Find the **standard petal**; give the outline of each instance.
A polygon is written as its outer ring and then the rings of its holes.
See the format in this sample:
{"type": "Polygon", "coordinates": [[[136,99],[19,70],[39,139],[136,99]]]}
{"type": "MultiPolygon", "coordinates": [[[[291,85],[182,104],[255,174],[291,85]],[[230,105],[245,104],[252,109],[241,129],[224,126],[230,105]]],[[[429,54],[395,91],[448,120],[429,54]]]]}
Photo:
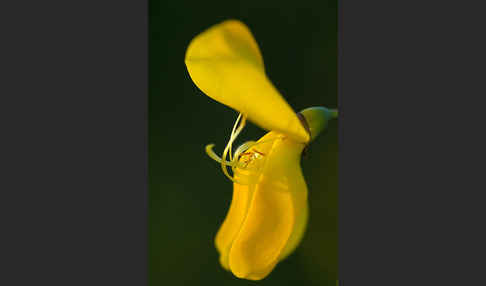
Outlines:
{"type": "Polygon", "coordinates": [[[278,261],[293,250],[299,241],[303,231],[298,227],[302,222],[302,216],[306,215],[307,197],[307,189],[300,170],[300,155],[304,145],[285,139],[278,139],[274,144],[266,160],[263,172],[256,186],[250,205],[247,216],[230,250],[229,257],[230,270],[238,277],[254,280],[262,279],[270,273],[278,261]],[[289,241],[292,245],[287,247],[289,241]],[[292,235],[297,232],[297,236],[292,235]]]}
{"type": "Polygon", "coordinates": [[[185,61],[189,74],[196,85],[207,95],[217,101],[247,115],[249,120],[267,130],[279,131],[291,137],[298,142],[308,142],[310,137],[295,113],[269,80],[265,74],[262,57],[257,44],[248,28],[241,21],[229,20],[212,27],[195,37],[191,42],[186,52],[185,61]]]}

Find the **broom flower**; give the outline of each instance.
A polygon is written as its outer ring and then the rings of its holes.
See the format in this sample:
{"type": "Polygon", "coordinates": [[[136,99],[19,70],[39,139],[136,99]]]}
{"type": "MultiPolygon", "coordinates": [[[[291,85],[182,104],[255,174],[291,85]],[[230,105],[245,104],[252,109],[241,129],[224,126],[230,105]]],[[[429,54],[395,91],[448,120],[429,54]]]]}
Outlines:
{"type": "Polygon", "coordinates": [[[273,270],[277,263],[294,251],[303,237],[308,219],[308,191],[300,166],[301,155],[304,149],[326,126],[329,120],[337,117],[337,111],[322,107],[310,107],[296,114],[266,76],[262,56],[255,40],[247,26],[236,20],[227,20],[208,29],[195,37],[190,43],[186,51],[185,62],[191,79],[207,96],[236,110],[239,114],[221,158],[213,150],[214,144],[206,145],[206,151],[209,156],[221,164],[222,171],[233,183],[233,196],[229,211],[215,238],[215,244],[220,256],[221,265],[238,277],[251,280],[259,280],[264,278],[273,270]],[[245,142],[233,151],[233,144],[248,120],[269,132],[257,141],[245,142]]]}

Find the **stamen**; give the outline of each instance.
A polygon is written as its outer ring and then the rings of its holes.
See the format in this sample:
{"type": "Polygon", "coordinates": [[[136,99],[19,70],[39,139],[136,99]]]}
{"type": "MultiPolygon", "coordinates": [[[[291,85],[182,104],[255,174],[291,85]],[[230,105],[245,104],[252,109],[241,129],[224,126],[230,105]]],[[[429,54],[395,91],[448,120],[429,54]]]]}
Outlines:
{"type": "MultiPolygon", "coordinates": [[[[206,144],[205,150],[209,157],[214,160],[218,162],[219,163],[221,163],[222,159],[213,151],[215,144],[208,144],[207,146],[206,144]]],[[[233,166],[234,164],[234,162],[231,162],[227,161],[226,164],[230,166],[233,166]]]]}
{"type": "MultiPolygon", "coordinates": [[[[215,144],[209,144],[204,148],[209,157],[221,164],[221,167],[225,176],[235,183],[246,185],[251,181],[245,182],[241,182],[235,179],[234,176],[237,168],[244,170],[250,170],[254,171],[252,167],[248,169],[248,164],[254,159],[265,156],[265,154],[256,150],[249,152],[245,152],[255,146],[264,143],[274,141],[282,136],[275,137],[275,138],[258,142],[252,141],[248,141],[239,146],[233,155],[232,149],[232,145],[245,126],[246,122],[246,115],[240,113],[233,127],[230,138],[224,150],[221,159],[213,150],[215,144]],[[251,155],[245,160],[239,161],[242,155],[251,155]],[[233,172],[233,176],[230,175],[226,168],[231,167],[233,172]],[[225,160],[229,153],[229,161],[225,160]]],[[[242,176],[240,173],[238,177],[247,177],[251,175],[242,176]]]]}
{"type": "Polygon", "coordinates": [[[230,150],[232,149],[232,145],[233,143],[241,132],[244,127],[246,123],[246,115],[242,115],[240,112],[233,128],[230,138],[223,152],[222,157],[221,165],[223,172],[230,180],[234,181],[233,177],[228,173],[226,161],[226,157],[229,151],[230,151],[230,161],[234,161],[230,150]],[[241,124],[240,121],[241,117],[242,119],[241,124]]]}
{"type": "MultiPolygon", "coordinates": [[[[257,144],[256,143],[255,141],[249,141],[244,143],[238,147],[234,154],[234,161],[238,161],[240,157],[240,155],[249,149],[253,146],[257,144]]],[[[237,166],[234,166],[233,169],[234,172],[234,168],[237,166]]]]}
{"type": "MultiPolygon", "coordinates": [[[[206,152],[210,157],[211,158],[219,163],[222,163],[222,159],[217,155],[215,153],[212,148],[216,145],[214,144],[208,144],[205,149],[206,149],[206,152]]],[[[226,166],[231,166],[234,172],[236,168],[239,168],[244,169],[244,168],[243,164],[239,163],[237,158],[239,157],[237,156],[233,156],[233,160],[231,162],[229,161],[225,161],[226,166]]],[[[248,183],[237,180],[233,177],[229,176],[231,177],[229,177],[232,182],[237,183],[243,185],[248,185],[248,183]]],[[[245,179],[245,177],[242,178],[245,179]]]]}
{"type": "MultiPolygon", "coordinates": [[[[242,115],[240,112],[239,114],[236,121],[234,125],[230,136],[230,141],[235,132],[242,115]]],[[[232,161],[232,145],[229,146],[229,151],[230,161],[232,161]]],[[[245,123],[246,122],[241,123],[244,125],[245,123]]],[[[246,121],[246,118],[243,119],[246,121]]],[[[229,145],[229,142],[228,143],[229,145]]]]}

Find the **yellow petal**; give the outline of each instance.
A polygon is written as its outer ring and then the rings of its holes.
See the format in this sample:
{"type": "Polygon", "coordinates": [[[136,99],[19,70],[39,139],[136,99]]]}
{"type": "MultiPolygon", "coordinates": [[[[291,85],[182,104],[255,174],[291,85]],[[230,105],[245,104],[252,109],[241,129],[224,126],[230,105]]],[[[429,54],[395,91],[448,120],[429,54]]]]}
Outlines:
{"type": "Polygon", "coordinates": [[[307,209],[307,188],[301,172],[300,163],[300,156],[304,146],[286,138],[278,138],[274,143],[265,161],[265,165],[256,184],[247,215],[231,247],[229,254],[229,265],[231,270],[237,277],[255,280],[260,280],[268,275],[279,261],[293,250],[302,236],[301,224],[306,221],[307,209]]]}
{"type": "MultiPolygon", "coordinates": [[[[278,258],[287,241],[291,234],[294,222],[293,205],[291,196],[289,192],[274,191],[257,189],[253,198],[247,218],[239,234],[235,240],[231,249],[229,259],[229,264],[232,272],[239,278],[246,278],[261,279],[268,274],[278,261],[278,258]]],[[[265,187],[265,185],[259,185],[257,188],[265,187]]]]}
{"type": "Polygon", "coordinates": [[[235,238],[238,233],[245,218],[246,218],[248,206],[253,192],[248,185],[244,185],[234,184],[233,196],[229,211],[223,223],[216,236],[215,241],[216,247],[220,255],[220,264],[227,270],[229,270],[229,266],[228,259],[229,251],[235,238]]]}
{"type": "Polygon", "coordinates": [[[262,57],[257,44],[248,28],[241,21],[229,20],[212,27],[201,33],[192,40],[186,52],[185,61],[189,74],[196,85],[207,95],[217,101],[247,115],[250,120],[264,129],[278,131],[287,135],[299,142],[308,142],[310,137],[295,113],[266,76],[264,69],[262,57]]]}
{"type": "MultiPolygon", "coordinates": [[[[235,183],[233,189],[233,195],[229,211],[215,238],[215,244],[220,256],[220,262],[224,269],[229,270],[228,255],[233,242],[237,235],[247,215],[250,202],[254,192],[255,184],[243,185],[235,183]]],[[[256,149],[260,152],[267,154],[273,145],[278,134],[274,132],[270,132],[257,141],[258,145],[249,149],[250,152],[256,149]]],[[[248,182],[254,180],[250,178],[254,172],[239,169],[235,175],[240,180],[248,182]]]]}
{"type": "Polygon", "coordinates": [[[295,208],[301,212],[297,216],[297,220],[295,223],[293,231],[285,247],[280,255],[279,259],[280,261],[284,259],[293,252],[300,243],[304,235],[306,228],[308,220],[308,204],[306,199],[304,203],[303,201],[297,202],[301,205],[295,208]]]}

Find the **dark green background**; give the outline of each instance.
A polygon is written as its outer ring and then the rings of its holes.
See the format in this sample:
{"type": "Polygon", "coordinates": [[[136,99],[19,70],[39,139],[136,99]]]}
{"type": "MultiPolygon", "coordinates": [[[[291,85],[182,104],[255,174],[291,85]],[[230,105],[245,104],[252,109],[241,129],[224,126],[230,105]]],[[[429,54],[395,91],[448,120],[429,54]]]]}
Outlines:
{"type": "MultiPolygon", "coordinates": [[[[337,193],[338,189],[337,166],[338,158],[337,121],[332,122],[327,131],[311,144],[307,156],[302,159],[302,167],[309,189],[310,219],[306,235],[294,254],[280,263],[268,277],[258,282],[237,279],[220,267],[213,239],[229,207],[232,191],[232,184],[222,173],[219,165],[205,154],[204,146],[209,143],[216,143],[215,151],[220,154],[229,137],[237,112],[205,96],[191,81],[184,64],[184,54],[190,39],[210,26],[230,18],[240,19],[249,26],[262,51],[267,74],[277,88],[296,111],[312,106],[337,107],[337,1],[168,1],[150,1],[149,2],[149,171],[149,259],[148,264],[149,285],[336,285],[337,273],[337,193]]],[[[237,143],[257,139],[266,132],[249,123],[237,143]]]]}

